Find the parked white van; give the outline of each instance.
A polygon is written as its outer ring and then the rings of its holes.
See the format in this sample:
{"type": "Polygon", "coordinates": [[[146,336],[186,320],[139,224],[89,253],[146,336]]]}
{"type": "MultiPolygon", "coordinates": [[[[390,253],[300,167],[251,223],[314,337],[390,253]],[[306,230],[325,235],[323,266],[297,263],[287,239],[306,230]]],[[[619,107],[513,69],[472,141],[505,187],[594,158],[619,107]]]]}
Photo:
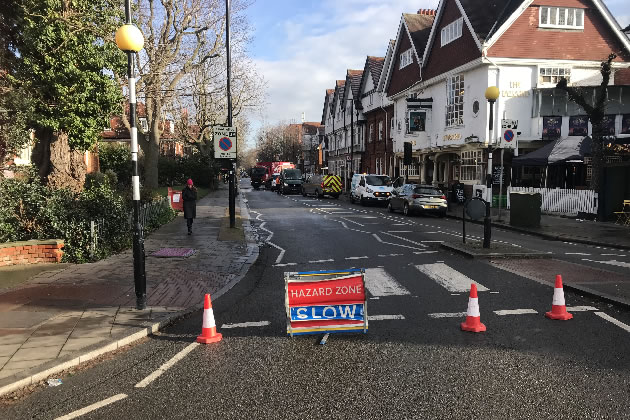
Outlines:
{"type": "Polygon", "coordinates": [[[387,204],[393,189],[391,179],[387,175],[365,174],[354,174],[352,180],[351,185],[350,200],[353,204],[357,200],[363,205],[369,202],[379,202],[385,204],[387,204]]]}

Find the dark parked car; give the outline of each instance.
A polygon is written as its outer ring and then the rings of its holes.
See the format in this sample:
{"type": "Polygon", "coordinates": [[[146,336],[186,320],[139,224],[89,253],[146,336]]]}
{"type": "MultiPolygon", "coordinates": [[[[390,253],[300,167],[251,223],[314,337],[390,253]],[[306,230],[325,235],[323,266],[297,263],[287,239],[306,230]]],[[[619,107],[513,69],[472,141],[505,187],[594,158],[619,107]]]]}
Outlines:
{"type": "Polygon", "coordinates": [[[301,193],[302,189],[302,175],[300,169],[283,169],[280,174],[278,188],[277,192],[282,194],[297,193],[301,193]]]}
{"type": "Polygon", "coordinates": [[[412,184],[405,184],[394,189],[388,205],[388,209],[391,213],[397,210],[402,210],[405,215],[409,215],[416,213],[436,214],[440,217],[445,217],[448,207],[445,195],[438,189],[432,186],[412,184]]]}

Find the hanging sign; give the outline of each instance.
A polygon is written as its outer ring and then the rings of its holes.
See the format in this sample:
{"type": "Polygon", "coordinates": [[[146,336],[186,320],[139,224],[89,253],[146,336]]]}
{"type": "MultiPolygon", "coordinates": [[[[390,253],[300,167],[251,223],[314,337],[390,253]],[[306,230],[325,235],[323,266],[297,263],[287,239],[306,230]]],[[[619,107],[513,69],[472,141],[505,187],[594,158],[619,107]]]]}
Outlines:
{"type": "Polygon", "coordinates": [[[287,318],[287,333],[292,336],[297,335],[340,332],[354,332],[358,331],[367,332],[368,327],[366,294],[363,268],[338,271],[322,271],[285,273],[285,306],[287,318]]]}
{"type": "Polygon", "coordinates": [[[237,159],[237,132],[236,127],[216,126],[213,129],[214,151],[214,155],[216,159],[237,159]]]}

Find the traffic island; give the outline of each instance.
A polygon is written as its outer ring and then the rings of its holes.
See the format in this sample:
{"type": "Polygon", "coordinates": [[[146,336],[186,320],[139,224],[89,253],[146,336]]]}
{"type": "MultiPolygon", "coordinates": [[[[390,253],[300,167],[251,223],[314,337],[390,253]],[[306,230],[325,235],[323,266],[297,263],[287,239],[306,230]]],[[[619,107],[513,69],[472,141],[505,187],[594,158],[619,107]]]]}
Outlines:
{"type": "Polygon", "coordinates": [[[489,248],[484,248],[482,242],[468,239],[466,243],[458,242],[443,242],[441,245],[442,248],[452,251],[470,258],[481,258],[485,259],[502,258],[551,258],[552,254],[525,248],[505,243],[495,242],[491,242],[489,248]]]}

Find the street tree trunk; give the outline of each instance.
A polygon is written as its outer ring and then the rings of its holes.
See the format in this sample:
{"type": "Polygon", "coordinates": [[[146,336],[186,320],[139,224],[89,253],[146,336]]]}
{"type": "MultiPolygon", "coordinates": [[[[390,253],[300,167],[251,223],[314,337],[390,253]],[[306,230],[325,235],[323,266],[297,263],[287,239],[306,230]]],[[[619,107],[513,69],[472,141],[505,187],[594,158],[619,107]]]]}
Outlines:
{"type": "Polygon", "coordinates": [[[68,137],[66,133],[60,132],[56,132],[46,129],[36,131],[36,136],[37,142],[33,151],[32,159],[38,168],[38,173],[41,179],[49,186],[56,189],[66,188],[76,191],[81,191],[84,186],[87,170],[87,166],[84,159],[84,152],[71,149],[68,142],[68,137]]]}

